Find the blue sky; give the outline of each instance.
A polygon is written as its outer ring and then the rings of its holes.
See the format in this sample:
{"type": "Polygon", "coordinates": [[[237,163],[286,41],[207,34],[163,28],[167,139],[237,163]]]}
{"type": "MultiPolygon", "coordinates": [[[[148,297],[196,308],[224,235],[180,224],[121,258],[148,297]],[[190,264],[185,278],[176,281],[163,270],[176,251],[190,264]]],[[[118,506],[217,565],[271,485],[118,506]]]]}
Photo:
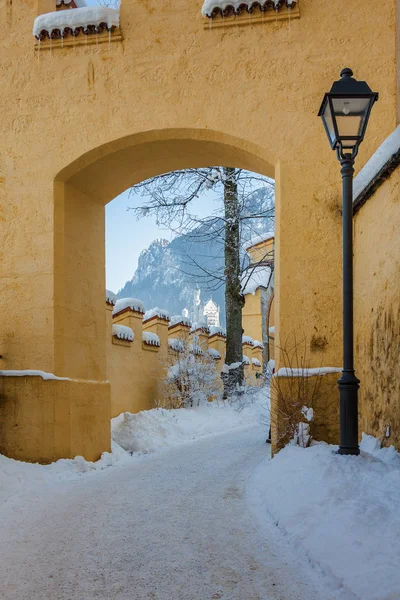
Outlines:
{"type": "MultiPolygon", "coordinates": [[[[134,206],[133,198],[128,198],[128,190],[110,202],[106,207],[106,288],[116,292],[123,286],[127,280],[131,279],[136,269],[139,255],[154,239],[161,238],[170,240],[174,237],[169,230],[157,226],[154,216],[150,216],[137,220],[134,211],[127,211],[127,207],[134,206]]],[[[202,195],[198,202],[192,204],[191,211],[201,217],[210,215],[216,209],[215,196],[212,191],[202,195]]],[[[140,204],[143,204],[143,198],[140,198],[140,204]]]]}

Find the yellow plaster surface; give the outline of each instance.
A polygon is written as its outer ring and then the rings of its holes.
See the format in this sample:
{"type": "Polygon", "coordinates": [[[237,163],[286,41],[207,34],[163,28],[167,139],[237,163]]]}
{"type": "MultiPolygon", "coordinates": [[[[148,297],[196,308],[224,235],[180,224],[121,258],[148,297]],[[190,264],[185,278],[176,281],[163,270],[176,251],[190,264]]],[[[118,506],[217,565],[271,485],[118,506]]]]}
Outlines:
{"type": "Polygon", "coordinates": [[[385,445],[395,444],[398,449],[400,445],[400,252],[400,172],[399,167],[357,213],[355,219],[355,258],[354,262],[355,290],[354,314],[355,318],[355,352],[356,374],[361,381],[359,393],[359,414],[360,430],[381,438],[385,445]]]}
{"type": "MultiPolygon", "coordinates": [[[[325,365],[341,363],[340,302],[340,177],[337,162],[329,147],[317,112],[322,96],[345,65],[350,64],[358,78],[367,80],[380,94],[356,165],[359,169],[397,123],[396,61],[396,1],[362,3],[345,0],[301,0],[300,19],[239,27],[204,29],[199,3],[179,0],[172,2],[121,0],[122,41],[109,44],[57,48],[52,52],[35,53],[31,26],[38,13],[48,11],[49,1],[34,2],[16,2],[0,7],[3,29],[0,56],[2,135],[0,150],[0,218],[2,279],[0,345],[3,369],[38,369],[78,379],[107,380],[107,324],[104,308],[104,205],[129,186],[151,176],[182,168],[225,165],[247,169],[276,178],[275,298],[276,343],[294,332],[310,337],[314,333],[327,339],[323,360],[325,365]]],[[[13,395],[21,385],[21,403],[27,384],[16,380],[13,395]]],[[[87,396],[88,409],[95,406],[96,392],[87,396]]],[[[114,350],[133,353],[134,344],[129,348],[113,345],[114,350]]],[[[110,444],[99,441],[96,456],[110,444]]],[[[317,366],[321,365],[321,355],[310,356],[317,366]]],[[[78,443],[69,451],[82,454],[78,443]]]]}

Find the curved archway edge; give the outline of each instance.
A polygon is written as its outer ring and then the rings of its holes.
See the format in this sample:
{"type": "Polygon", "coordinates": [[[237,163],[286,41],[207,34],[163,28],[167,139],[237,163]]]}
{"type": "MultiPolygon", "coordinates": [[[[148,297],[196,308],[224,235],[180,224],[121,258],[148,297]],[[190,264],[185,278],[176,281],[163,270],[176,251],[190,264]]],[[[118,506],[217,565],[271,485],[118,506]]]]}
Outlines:
{"type": "Polygon", "coordinates": [[[231,166],[251,170],[273,178],[276,159],[270,152],[254,143],[221,132],[204,129],[164,129],[148,131],[131,135],[114,140],[99,146],[77,158],[59,172],[55,179],[56,182],[68,183],[88,195],[100,199],[105,203],[111,200],[120,193],[134,184],[156,175],[184,168],[192,168],[216,165],[231,166]]]}

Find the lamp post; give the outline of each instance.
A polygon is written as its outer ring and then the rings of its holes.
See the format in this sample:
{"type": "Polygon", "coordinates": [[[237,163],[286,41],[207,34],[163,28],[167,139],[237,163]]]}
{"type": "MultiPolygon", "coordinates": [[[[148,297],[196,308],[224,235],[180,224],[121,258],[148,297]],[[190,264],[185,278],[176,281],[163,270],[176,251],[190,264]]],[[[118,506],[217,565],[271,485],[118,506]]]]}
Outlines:
{"type": "Polygon", "coordinates": [[[338,383],[340,395],[340,439],[339,454],[348,455],[359,455],[358,434],[358,397],[359,381],[355,375],[354,367],[353,312],[353,237],[352,228],[353,206],[353,185],[354,163],[360,145],[364,138],[372,106],[378,99],[378,94],[372,91],[366,82],[354,80],[352,69],[346,68],[341,71],[341,79],[334,83],[329,93],[325,94],[318,114],[322,119],[331,146],[336,152],[341,165],[342,187],[343,273],[343,371],[338,383]]]}

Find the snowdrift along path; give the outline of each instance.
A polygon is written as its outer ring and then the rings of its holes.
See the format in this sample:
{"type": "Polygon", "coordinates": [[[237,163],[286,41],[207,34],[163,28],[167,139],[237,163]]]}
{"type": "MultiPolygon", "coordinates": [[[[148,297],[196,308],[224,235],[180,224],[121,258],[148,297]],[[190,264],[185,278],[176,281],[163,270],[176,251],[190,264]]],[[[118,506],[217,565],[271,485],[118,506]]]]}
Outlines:
{"type": "Polygon", "coordinates": [[[273,524],[261,533],[257,521],[247,507],[246,482],[268,451],[263,428],[257,426],[204,439],[145,458],[127,467],[106,470],[77,480],[45,485],[32,492],[29,503],[22,496],[20,501],[15,498],[2,509],[2,526],[0,538],[0,597],[7,600],[139,600],[144,599],[167,600],[319,600],[332,598],[326,590],[322,593],[319,587],[323,582],[313,575],[273,524]]]}

